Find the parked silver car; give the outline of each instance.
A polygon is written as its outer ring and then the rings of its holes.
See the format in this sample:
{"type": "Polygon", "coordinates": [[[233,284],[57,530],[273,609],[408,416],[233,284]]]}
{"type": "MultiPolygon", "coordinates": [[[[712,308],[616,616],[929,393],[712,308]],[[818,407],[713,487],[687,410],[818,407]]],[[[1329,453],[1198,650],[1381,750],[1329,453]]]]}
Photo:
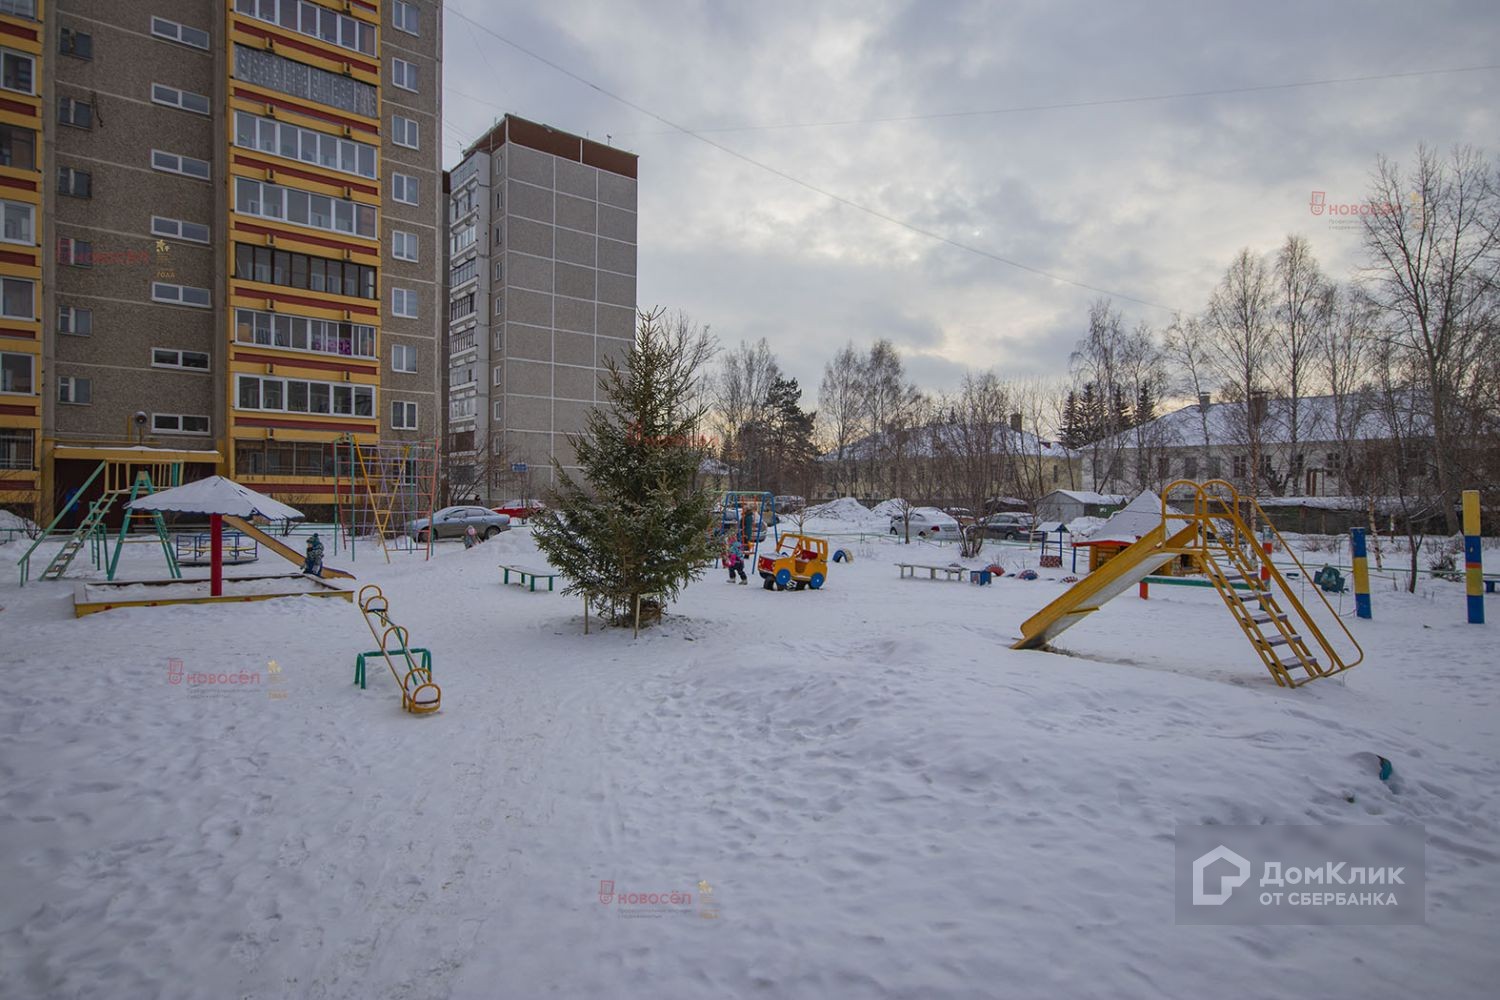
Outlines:
{"type": "MultiPolygon", "coordinates": [[[[434,513],[431,520],[431,529],[436,539],[463,537],[468,529],[471,524],[480,538],[490,538],[511,528],[511,517],[480,506],[464,505],[444,508],[434,513]]],[[[408,522],[406,531],[415,541],[426,542],[430,523],[426,517],[408,522]]]]}
{"type": "Polygon", "coordinates": [[[1038,536],[1034,517],[1028,513],[1012,512],[1001,512],[989,516],[978,522],[979,529],[985,537],[1007,540],[1035,540],[1038,536]]]}
{"type": "MultiPolygon", "coordinates": [[[[961,536],[961,529],[957,520],[950,515],[936,508],[930,507],[916,507],[910,510],[910,536],[918,538],[957,541],[961,536]]],[[[906,518],[901,515],[895,515],[890,520],[889,534],[905,537],[907,530],[906,518]]]]}

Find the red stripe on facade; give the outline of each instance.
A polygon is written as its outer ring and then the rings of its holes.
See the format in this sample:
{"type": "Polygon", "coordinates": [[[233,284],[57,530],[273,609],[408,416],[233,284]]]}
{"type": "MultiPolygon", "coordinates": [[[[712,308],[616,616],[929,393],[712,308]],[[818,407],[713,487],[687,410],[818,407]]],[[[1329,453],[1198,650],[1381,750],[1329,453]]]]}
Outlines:
{"type": "Polygon", "coordinates": [[[236,416],[235,421],[236,426],[323,431],[345,431],[359,433],[373,433],[378,419],[372,416],[367,423],[322,422],[293,420],[283,420],[236,416]]]}
{"type": "Polygon", "coordinates": [[[0,337],[4,337],[16,339],[35,340],[39,338],[35,331],[15,328],[0,328],[0,337]]]}
{"type": "Polygon", "coordinates": [[[357,365],[341,362],[309,358],[302,356],[290,356],[270,355],[237,350],[234,354],[233,360],[328,371],[345,372],[357,375],[378,376],[378,368],[357,365]]]}
{"type": "Polygon", "coordinates": [[[335,309],[347,311],[353,314],[378,318],[380,309],[376,306],[348,305],[323,299],[318,299],[305,296],[240,288],[235,292],[236,296],[253,299],[270,299],[276,302],[305,306],[322,309],[335,309]]]}
{"type": "Polygon", "coordinates": [[[19,252],[5,251],[0,251],[0,262],[16,264],[27,266],[41,266],[37,255],[19,252]]]}
{"type": "Polygon", "coordinates": [[[0,404],[0,414],[32,416],[37,416],[35,405],[22,405],[0,404]]]}
{"type": "Polygon", "coordinates": [[[309,244],[378,257],[379,250],[370,246],[351,243],[334,239],[273,228],[245,222],[237,222],[234,227],[238,231],[273,236],[309,244]]]}
{"type": "Polygon", "coordinates": [[[363,8],[373,13],[378,13],[378,7],[373,3],[368,0],[351,0],[355,5],[363,8]]]}
{"type": "Polygon", "coordinates": [[[25,102],[0,97],[0,108],[33,118],[39,117],[40,111],[38,106],[25,102]]]}
{"type": "Polygon", "coordinates": [[[285,35],[242,20],[236,23],[235,29],[253,36],[272,40],[277,46],[283,46],[312,54],[334,62],[345,63],[354,68],[378,75],[379,67],[338,48],[326,48],[316,43],[293,36],[285,35]]]}
{"type": "Polygon", "coordinates": [[[33,191],[37,191],[37,182],[20,178],[16,178],[7,176],[0,176],[0,186],[10,187],[24,190],[33,191]]]}
{"type": "Polygon", "coordinates": [[[377,197],[381,193],[378,187],[340,177],[332,179],[325,175],[274,162],[270,162],[250,156],[234,155],[233,163],[253,168],[268,170],[331,186],[342,187],[377,197]]]}
{"type": "Polygon", "coordinates": [[[37,41],[39,36],[36,30],[30,29],[1,20],[0,21],[0,33],[7,34],[17,37],[33,41],[37,41]]]}
{"type": "Polygon", "coordinates": [[[259,492],[290,494],[335,494],[339,491],[336,483],[276,483],[254,482],[254,486],[259,492]]]}
{"type": "Polygon", "coordinates": [[[236,87],[233,92],[236,97],[267,104],[310,117],[322,119],[378,138],[379,134],[378,126],[372,126],[355,119],[314,108],[309,107],[296,102],[269,95],[258,94],[236,87]]]}

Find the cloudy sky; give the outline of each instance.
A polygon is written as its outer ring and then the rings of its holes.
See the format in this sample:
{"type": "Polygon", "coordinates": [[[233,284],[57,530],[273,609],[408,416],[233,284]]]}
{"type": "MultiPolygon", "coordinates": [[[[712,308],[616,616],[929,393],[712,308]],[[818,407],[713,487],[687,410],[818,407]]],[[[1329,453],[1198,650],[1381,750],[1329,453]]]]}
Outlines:
{"type": "Polygon", "coordinates": [[[839,202],[679,131],[495,39],[476,22],[608,92],[776,171],[918,228],[1068,280],[1110,291],[1129,320],[1165,325],[1172,309],[1197,311],[1238,247],[1269,251],[1290,231],[1308,235],[1328,271],[1342,278],[1359,264],[1358,232],[1308,209],[1312,190],[1334,204],[1360,201],[1377,154],[1407,161],[1418,144],[1470,143],[1500,155],[1500,70],[1427,73],[1500,63],[1500,8],[1490,0],[1412,3],[1060,3],[965,0],[815,0],[739,3],[674,0],[446,0],[445,165],[506,111],[625,148],[640,155],[639,301],[685,310],[728,344],[764,337],[813,402],[824,362],[845,341],[894,340],[924,388],[950,389],[967,368],[992,368],[1007,377],[1061,372],[1097,294],[949,245],[839,202]],[[1425,75],[1161,100],[1124,99],[1399,74],[1425,75]]]}

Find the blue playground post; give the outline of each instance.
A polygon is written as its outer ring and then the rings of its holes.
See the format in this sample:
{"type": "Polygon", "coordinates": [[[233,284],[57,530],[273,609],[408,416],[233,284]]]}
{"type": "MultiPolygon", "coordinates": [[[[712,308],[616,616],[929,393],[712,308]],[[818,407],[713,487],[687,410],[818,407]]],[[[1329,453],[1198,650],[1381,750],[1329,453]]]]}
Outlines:
{"type": "Polygon", "coordinates": [[[1357,617],[1364,619],[1371,619],[1372,615],[1366,545],[1366,529],[1357,527],[1351,529],[1351,543],[1353,559],[1353,574],[1357,617]]]}
{"type": "Polygon", "coordinates": [[[1462,495],[1462,506],[1468,622],[1474,624],[1484,624],[1484,607],[1479,492],[1475,490],[1465,490],[1462,495]]]}

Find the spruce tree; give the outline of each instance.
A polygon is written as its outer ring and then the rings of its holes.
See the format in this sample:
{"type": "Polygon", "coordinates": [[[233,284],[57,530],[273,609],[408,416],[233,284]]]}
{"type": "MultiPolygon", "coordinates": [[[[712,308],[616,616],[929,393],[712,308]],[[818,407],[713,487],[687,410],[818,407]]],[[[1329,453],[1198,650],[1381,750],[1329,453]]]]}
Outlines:
{"type": "Polygon", "coordinates": [[[608,358],[601,381],[610,403],[591,412],[584,433],[569,436],[584,482],[575,481],[554,459],[555,487],[552,506],[534,519],[533,538],[553,566],[567,579],[562,592],[581,596],[607,620],[621,625],[634,622],[639,598],[641,625],[656,621],[685,584],[701,575],[713,559],[709,496],[696,482],[708,444],[698,431],[705,411],[700,394],[702,370],[711,353],[708,338],[680,319],[669,325],[659,310],[640,314],[634,343],[623,366],[608,358]]]}

